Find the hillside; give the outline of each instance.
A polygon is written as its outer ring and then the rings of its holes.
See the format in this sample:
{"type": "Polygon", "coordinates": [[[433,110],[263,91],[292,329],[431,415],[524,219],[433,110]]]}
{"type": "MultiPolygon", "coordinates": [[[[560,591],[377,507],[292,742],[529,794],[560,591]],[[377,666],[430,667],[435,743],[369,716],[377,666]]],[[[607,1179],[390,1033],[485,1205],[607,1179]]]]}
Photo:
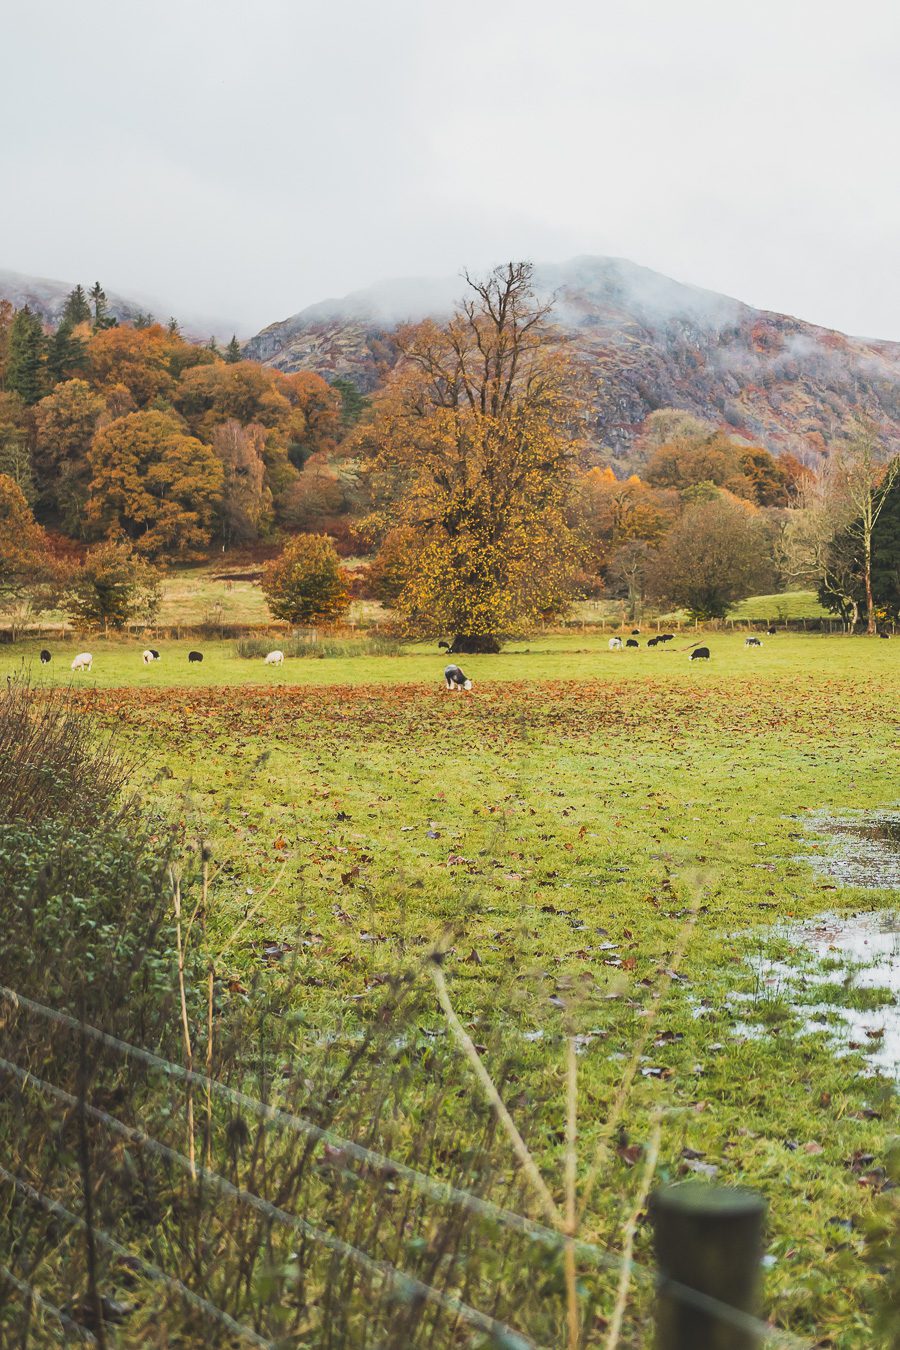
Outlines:
{"type": "MultiPolygon", "coordinates": [[[[27,306],[48,324],[55,325],[61,317],[66,298],[75,284],[52,279],[36,277],[0,268],[0,300],[8,300],[17,308],[27,306]]],[[[146,307],[112,292],[107,292],[110,313],[121,321],[132,321],[141,314],[146,307]]]]}
{"type": "MultiPolygon", "coordinates": [[[[860,414],[872,419],[886,435],[900,440],[900,343],[853,338],[785,315],[759,310],[720,294],[684,284],[622,259],[583,257],[561,264],[537,266],[534,274],[539,298],[553,300],[556,321],[573,339],[594,375],[594,448],[608,447],[623,464],[628,462],[636,430],[648,413],[661,406],[676,406],[732,428],[736,433],[773,450],[813,459],[860,414]]],[[[245,346],[245,355],[286,371],[308,368],[328,378],[350,377],[365,393],[375,389],[398,356],[391,336],[399,322],[445,317],[466,288],[463,279],[456,277],[440,281],[412,279],[383,283],[336,300],[323,301],[261,331],[245,346]]]]}

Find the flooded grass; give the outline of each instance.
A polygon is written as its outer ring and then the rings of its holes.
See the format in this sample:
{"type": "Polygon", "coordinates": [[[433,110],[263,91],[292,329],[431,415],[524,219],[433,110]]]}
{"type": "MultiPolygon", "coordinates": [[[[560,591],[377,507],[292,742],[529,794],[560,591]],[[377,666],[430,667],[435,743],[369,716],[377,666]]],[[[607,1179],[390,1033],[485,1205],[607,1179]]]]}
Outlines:
{"type": "Polygon", "coordinates": [[[900,811],[889,810],[849,813],[838,816],[824,810],[810,815],[805,822],[809,830],[825,837],[824,846],[803,836],[811,851],[802,855],[802,860],[810,863],[819,874],[825,876],[835,885],[882,889],[900,889],[900,811]]]}

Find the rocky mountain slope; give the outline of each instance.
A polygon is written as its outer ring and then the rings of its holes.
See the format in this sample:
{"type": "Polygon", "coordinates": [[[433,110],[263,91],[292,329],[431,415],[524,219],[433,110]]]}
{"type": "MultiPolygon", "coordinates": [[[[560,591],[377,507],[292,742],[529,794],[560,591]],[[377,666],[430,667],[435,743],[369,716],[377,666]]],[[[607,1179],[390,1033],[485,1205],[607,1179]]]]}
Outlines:
{"type": "MultiPolygon", "coordinates": [[[[594,375],[594,448],[627,465],[637,428],[650,411],[663,406],[682,407],[776,452],[788,451],[811,460],[845,432],[853,419],[863,414],[900,445],[900,343],[854,338],[780,314],[758,310],[723,295],[683,284],[624,260],[587,256],[562,264],[537,266],[534,277],[539,298],[553,300],[555,321],[570,335],[594,375]]],[[[366,393],[376,388],[398,356],[392,337],[398,323],[446,316],[466,287],[458,276],[441,281],[410,280],[389,282],[308,308],[259,332],[246,346],[244,355],[284,370],[310,369],[330,379],[347,377],[366,393]]]]}
{"type": "MultiPolygon", "coordinates": [[[[0,269],[0,300],[9,300],[16,309],[26,305],[49,325],[55,325],[61,317],[67,295],[73,290],[74,284],[52,279],[35,277],[8,270],[0,269]]],[[[137,317],[145,307],[113,293],[107,293],[110,313],[121,321],[129,321],[137,317]]]]}

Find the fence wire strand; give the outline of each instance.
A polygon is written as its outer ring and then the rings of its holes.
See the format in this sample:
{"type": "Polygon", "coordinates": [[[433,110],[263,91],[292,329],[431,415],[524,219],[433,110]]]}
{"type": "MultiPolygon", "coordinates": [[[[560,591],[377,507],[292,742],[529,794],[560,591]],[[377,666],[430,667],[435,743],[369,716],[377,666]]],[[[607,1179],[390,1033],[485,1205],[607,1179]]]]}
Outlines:
{"type": "MultiPolygon", "coordinates": [[[[314,1122],[259,1101],[245,1093],[121,1039],[0,984],[0,997],[91,1039],[119,1053],[189,1083],[197,1085],[272,1122],[322,1142],[389,1175],[398,1176],[439,1202],[449,1201],[531,1238],[562,1250],[571,1239],[538,1222],[340,1136],[314,1122]]],[[[446,1309],[484,1330],[514,1338],[510,1343],[528,1347],[535,1344],[511,1328],[383,1263],[343,1241],[276,1207],[253,1193],[236,1187],[219,1175],[198,1167],[198,1178],[301,1232],[386,1278],[388,1269],[419,1296],[443,1302],[446,1309]]],[[[639,1278],[683,1302],[741,1330],[760,1335],[773,1350],[808,1350],[814,1342],[787,1332],[689,1286],[668,1279],[634,1261],[630,1267],[639,1278]]],[[[93,1106],[85,1105],[86,1113],[134,1143],[189,1168],[189,1158],[93,1106]]],[[[602,1268],[620,1271],[624,1258],[578,1238],[573,1244],[579,1257],[602,1268]]],[[[71,1105],[78,1104],[72,1095],[0,1057],[0,1068],[71,1105]]]]}
{"type": "Polygon", "coordinates": [[[81,1326],[71,1317],[46,1299],[30,1284],[20,1279],[4,1265],[0,1262],[0,1283],[5,1282],[17,1290],[28,1303],[32,1304],[56,1321],[79,1340],[87,1344],[96,1345],[96,1338],[90,1330],[81,1326]]]}
{"type": "MultiPolygon", "coordinates": [[[[403,1298],[418,1297],[434,1303],[486,1334],[502,1337],[510,1350],[544,1350],[529,1337],[500,1321],[398,1269],[388,1262],[378,1260],[343,1239],[319,1229],[309,1222],[278,1207],[255,1193],[235,1185],[219,1174],[194,1163],[193,1172],[198,1183],[247,1205],[271,1220],[278,1222],[307,1238],[348,1259],[377,1277],[395,1285],[403,1298]]],[[[74,1095],[0,1057],[0,1070],[9,1073],[25,1085],[32,1087],[73,1109],[82,1109],[85,1114],[135,1146],[145,1148],[191,1174],[192,1166],[189,1158],[141,1131],[122,1122],[108,1113],[87,1103],[80,1103],[74,1095]]]]}

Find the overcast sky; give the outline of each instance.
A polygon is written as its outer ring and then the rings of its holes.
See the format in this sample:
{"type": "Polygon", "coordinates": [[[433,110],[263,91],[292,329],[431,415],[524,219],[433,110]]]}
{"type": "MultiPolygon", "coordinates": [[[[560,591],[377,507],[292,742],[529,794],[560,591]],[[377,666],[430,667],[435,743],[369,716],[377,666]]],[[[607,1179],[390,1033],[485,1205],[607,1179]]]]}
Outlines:
{"type": "Polygon", "coordinates": [[[2,0],[0,268],[91,283],[150,300],[165,313],[217,316],[246,335],[315,301],[393,276],[444,275],[517,256],[548,262],[584,253],[621,255],[680,279],[857,334],[900,339],[900,179],[897,149],[900,114],[900,5],[894,0],[679,0],[234,0],[2,0]]]}

